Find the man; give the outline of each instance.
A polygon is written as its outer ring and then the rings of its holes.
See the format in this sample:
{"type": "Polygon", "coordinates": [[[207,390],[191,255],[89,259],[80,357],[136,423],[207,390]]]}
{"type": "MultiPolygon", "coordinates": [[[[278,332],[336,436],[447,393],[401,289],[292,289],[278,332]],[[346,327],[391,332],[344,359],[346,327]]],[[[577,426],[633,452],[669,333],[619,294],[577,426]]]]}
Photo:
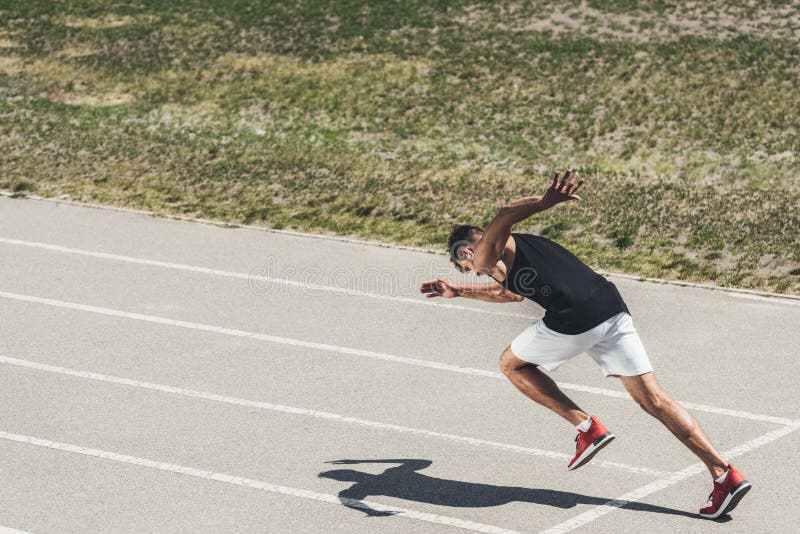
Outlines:
{"type": "Polygon", "coordinates": [[[732,510],[752,486],[736,468],[721,458],[692,415],[669,396],[659,385],[626,305],[614,284],[596,273],[563,247],[540,236],[511,232],[514,225],[535,214],[563,202],[581,199],[575,194],[584,183],[571,169],[562,176],[557,172],[545,195],[521,198],[503,207],[484,230],[473,226],[456,226],[449,239],[451,260],[460,271],[488,275],[496,281],[486,284],[456,285],[443,278],[423,283],[420,290],[429,297],[466,297],[491,302],[518,302],[527,297],[545,308],[545,317],[526,328],[500,356],[500,369],[523,394],[569,421],[577,428],[576,453],[568,467],[571,471],[585,464],[615,438],[598,419],[584,411],[565,395],[544,371],[553,371],[574,356],[586,352],[594,359],[606,376],[617,376],[635,401],[648,413],[660,421],[707,466],[715,485],[706,507],[699,510],[702,517],[715,518],[732,510]]]}

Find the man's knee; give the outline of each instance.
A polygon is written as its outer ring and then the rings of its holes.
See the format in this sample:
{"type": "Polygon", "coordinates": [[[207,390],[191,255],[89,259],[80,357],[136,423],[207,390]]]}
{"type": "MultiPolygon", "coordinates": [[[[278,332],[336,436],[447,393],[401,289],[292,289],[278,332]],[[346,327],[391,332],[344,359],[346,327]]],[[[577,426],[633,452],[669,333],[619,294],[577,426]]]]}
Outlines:
{"type": "Polygon", "coordinates": [[[621,377],[622,381],[632,398],[645,411],[653,415],[657,415],[670,407],[673,401],[660,386],[652,373],[647,374],[634,377],[621,377]]]}
{"type": "Polygon", "coordinates": [[[509,346],[503,351],[500,357],[499,364],[500,370],[507,376],[515,372],[524,367],[532,365],[530,363],[516,357],[509,346]]]}
{"type": "Polygon", "coordinates": [[[648,394],[641,395],[636,401],[640,406],[643,410],[651,414],[659,412],[662,406],[662,399],[658,393],[646,393],[648,394]]]}
{"type": "Polygon", "coordinates": [[[647,390],[640,393],[633,399],[639,404],[642,409],[651,414],[656,415],[662,412],[670,406],[673,400],[660,388],[648,388],[647,390]]]}

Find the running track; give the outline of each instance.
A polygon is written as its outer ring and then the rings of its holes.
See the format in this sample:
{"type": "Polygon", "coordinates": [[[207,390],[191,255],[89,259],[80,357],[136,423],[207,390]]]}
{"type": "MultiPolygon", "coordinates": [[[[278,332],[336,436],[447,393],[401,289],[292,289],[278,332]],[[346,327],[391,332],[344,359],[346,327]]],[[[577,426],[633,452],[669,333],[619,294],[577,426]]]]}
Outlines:
{"type": "Polygon", "coordinates": [[[523,398],[497,371],[496,359],[509,340],[541,311],[531,303],[495,305],[459,300],[423,300],[414,292],[419,282],[437,274],[457,278],[442,255],[308,236],[221,227],[45,201],[0,199],[0,532],[298,532],[719,532],[794,532],[800,513],[790,499],[799,484],[794,462],[800,455],[797,366],[800,349],[800,301],[611,278],[624,294],[664,387],[693,411],[712,438],[756,486],[728,522],[710,523],[693,516],[710,491],[706,473],[682,446],[627,398],[617,380],[604,379],[588,357],[578,358],[553,375],[583,408],[600,415],[618,439],[585,468],[567,473],[573,435],[571,428],[523,398]]]}

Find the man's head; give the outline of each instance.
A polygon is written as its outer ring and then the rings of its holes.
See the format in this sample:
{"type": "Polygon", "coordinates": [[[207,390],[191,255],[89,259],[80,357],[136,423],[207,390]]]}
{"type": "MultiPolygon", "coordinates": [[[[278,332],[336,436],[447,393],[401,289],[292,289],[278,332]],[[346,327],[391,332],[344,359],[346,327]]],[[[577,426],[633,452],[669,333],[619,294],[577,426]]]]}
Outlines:
{"type": "Polygon", "coordinates": [[[472,263],[475,251],[475,246],[481,238],[483,234],[483,230],[479,227],[467,225],[458,225],[453,227],[448,241],[448,245],[451,261],[460,272],[467,272],[473,270],[473,265],[472,263]]]}

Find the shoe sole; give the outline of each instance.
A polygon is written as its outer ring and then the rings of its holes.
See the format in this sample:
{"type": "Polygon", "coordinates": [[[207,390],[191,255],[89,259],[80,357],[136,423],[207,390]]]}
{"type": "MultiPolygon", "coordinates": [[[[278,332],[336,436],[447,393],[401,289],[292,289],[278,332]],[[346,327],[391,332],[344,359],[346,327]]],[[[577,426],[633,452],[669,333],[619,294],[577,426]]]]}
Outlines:
{"type": "Polygon", "coordinates": [[[612,433],[608,432],[598,438],[585,450],[574,464],[568,467],[568,470],[574,470],[589,462],[594,456],[598,452],[616,438],[612,433]]]}
{"type": "Polygon", "coordinates": [[[710,519],[715,519],[733,510],[744,496],[745,496],[753,486],[746,480],[741,481],[725,499],[719,509],[715,514],[705,514],[699,513],[702,517],[710,519]]]}

